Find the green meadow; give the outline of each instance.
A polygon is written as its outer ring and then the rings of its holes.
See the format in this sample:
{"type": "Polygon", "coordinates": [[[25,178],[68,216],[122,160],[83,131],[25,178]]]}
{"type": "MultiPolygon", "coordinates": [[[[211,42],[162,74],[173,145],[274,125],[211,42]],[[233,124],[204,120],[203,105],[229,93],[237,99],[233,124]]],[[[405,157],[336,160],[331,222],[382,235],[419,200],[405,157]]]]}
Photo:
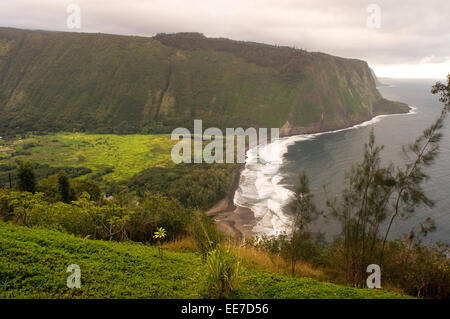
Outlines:
{"type": "Polygon", "coordinates": [[[29,161],[34,163],[45,164],[55,167],[85,167],[91,169],[93,174],[106,169],[111,171],[102,177],[107,181],[117,181],[127,179],[147,168],[154,167],[169,167],[174,165],[171,159],[171,148],[177,142],[171,140],[169,134],[153,135],[126,135],[71,133],[58,133],[46,135],[32,135],[4,142],[0,146],[0,165],[14,165],[19,161],[29,161]]]}

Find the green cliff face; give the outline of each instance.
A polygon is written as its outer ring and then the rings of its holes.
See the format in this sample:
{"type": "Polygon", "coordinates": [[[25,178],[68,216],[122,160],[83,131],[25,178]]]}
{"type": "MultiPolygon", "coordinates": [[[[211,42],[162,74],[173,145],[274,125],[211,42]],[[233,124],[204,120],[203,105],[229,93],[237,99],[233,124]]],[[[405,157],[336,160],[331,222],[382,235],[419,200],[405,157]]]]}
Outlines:
{"type": "Polygon", "coordinates": [[[223,39],[209,39],[200,34],[190,33],[166,35],[162,34],[151,38],[97,34],[30,31],[0,28],[0,135],[11,134],[27,131],[83,131],[104,133],[167,132],[178,126],[192,127],[194,119],[202,119],[205,127],[284,127],[284,134],[332,129],[347,126],[370,118],[376,114],[405,112],[409,109],[405,104],[383,100],[376,88],[374,79],[366,62],[289,48],[223,39]]]}

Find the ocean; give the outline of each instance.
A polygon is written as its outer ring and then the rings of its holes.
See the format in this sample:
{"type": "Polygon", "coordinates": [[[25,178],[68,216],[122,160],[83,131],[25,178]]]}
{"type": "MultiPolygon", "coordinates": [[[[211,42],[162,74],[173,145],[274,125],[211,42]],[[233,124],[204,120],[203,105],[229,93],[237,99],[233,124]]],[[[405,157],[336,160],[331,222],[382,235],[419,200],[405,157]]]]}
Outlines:
{"type": "MultiPolygon", "coordinates": [[[[386,79],[382,82],[388,85],[379,88],[380,93],[387,99],[405,102],[414,109],[408,114],[381,116],[351,128],[338,131],[317,134],[294,136],[280,139],[276,144],[260,151],[258,164],[247,163],[241,175],[240,183],[234,197],[235,205],[251,208],[257,221],[253,231],[259,234],[273,235],[285,231],[291,222],[285,207],[295,187],[300,172],[305,171],[310,181],[310,187],[315,196],[316,205],[326,211],[326,200],[339,194],[343,187],[345,172],[349,171],[352,165],[361,161],[363,157],[364,145],[368,140],[370,129],[374,129],[377,144],[385,147],[382,153],[382,158],[385,163],[403,164],[406,159],[401,147],[411,143],[440,115],[441,105],[437,97],[430,93],[431,87],[437,80],[412,80],[386,79]]],[[[438,229],[427,236],[426,241],[450,243],[450,122],[447,118],[439,155],[435,163],[425,171],[431,177],[424,185],[425,192],[435,203],[434,208],[418,207],[412,217],[406,220],[398,220],[394,223],[390,238],[396,238],[416,227],[427,217],[433,218],[438,229]]],[[[313,229],[324,233],[329,240],[340,232],[339,224],[332,218],[328,217],[315,222],[313,229]]],[[[248,160],[258,155],[256,149],[252,149],[247,152],[248,160]]]]}

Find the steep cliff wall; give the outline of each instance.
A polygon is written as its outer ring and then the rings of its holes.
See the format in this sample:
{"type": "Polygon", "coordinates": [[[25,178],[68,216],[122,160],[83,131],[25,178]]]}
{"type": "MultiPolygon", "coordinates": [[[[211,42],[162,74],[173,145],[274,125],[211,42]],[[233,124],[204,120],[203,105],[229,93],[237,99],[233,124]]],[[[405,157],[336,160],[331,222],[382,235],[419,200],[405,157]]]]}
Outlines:
{"type": "Polygon", "coordinates": [[[384,101],[377,90],[374,79],[366,62],[358,60],[340,58],[321,53],[312,53],[297,49],[223,39],[210,39],[195,33],[161,34],[152,38],[96,34],[31,31],[0,28],[0,135],[18,133],[24,131],[74,131],[132,133],[168,132],[178,126],[191,127],[194,119],[202,119],[205,126],[230,127],[284,127],[287,134],[296,132],[324,130],[347,126],[367,119],[379,113],[407,112],[408,107],[401,103],[384,101]]]}

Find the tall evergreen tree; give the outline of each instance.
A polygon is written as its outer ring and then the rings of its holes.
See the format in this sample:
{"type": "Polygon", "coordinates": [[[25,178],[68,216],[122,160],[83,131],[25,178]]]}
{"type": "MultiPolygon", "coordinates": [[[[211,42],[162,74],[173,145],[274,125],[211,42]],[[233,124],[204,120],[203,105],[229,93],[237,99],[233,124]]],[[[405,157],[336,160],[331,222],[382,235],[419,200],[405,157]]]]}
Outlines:
{"type": "Polygon", "coordinates": [[[63,202],[68,203],[70,203],[72,199],[72,193],[70,185],[69,177],[65,171],[61,170],[58,174],[58,190],[63,202]]]}
{"type": "Polygon", "coordinates": [[[444,103],[442,111],[437,120],[418,137],[414,143],[404,150],[410,160],[402,166],[396,167],[392,165],[382,167],[380,154],[383,148],[375,145],[375,137],[372,130],[369,141],[365,148],[364,158],[361,163],[353,167],[346,179],[347,185],[342,194],[341,200],[328,201],[328,205],[331,209],[331,213],[338,218],[342,226],[343,259],[349,282],[356,286],[365,286],[366,268],[369,264],[376,263],[382,266],[385,246],[393,224],[399,218],[408,219],[419,205],[433,206],[433,201],[427,197],[422,187],[423,182],[428,178],[423,169],[432,164],[438,155],[439,145],[442,138],[441,130],[448,111],[450,107],[450,73],[447,85],[438,82],[432,89],[432,94],[440,94],[440,101],[444,103]]]}
{"type": "Polygon", "coordinates": [[[310,191],[308,178],[304,172],[300,175],[299,184],[295,192],[295,196],[290,205],[290,211],[293,218],[291,226],[291,233],[286,242],[290,259],[291,267],[291,275],[294,276],[297,261],[299,260],[306,247],[305,243],[310,242],[312,236],[308,229],[309,224],[319,216],[320,214],[313,202],[313,195],[310,191]]]}
{"type": "Polygon", "coordinates": [[[18,168],[18,179],[19,177],[18,187],[20,190],[35,193],[37,184],[36,174],[35,173],[32,165],[29,161],[25,163],[20,163],[20,164],[18,168]]]}

